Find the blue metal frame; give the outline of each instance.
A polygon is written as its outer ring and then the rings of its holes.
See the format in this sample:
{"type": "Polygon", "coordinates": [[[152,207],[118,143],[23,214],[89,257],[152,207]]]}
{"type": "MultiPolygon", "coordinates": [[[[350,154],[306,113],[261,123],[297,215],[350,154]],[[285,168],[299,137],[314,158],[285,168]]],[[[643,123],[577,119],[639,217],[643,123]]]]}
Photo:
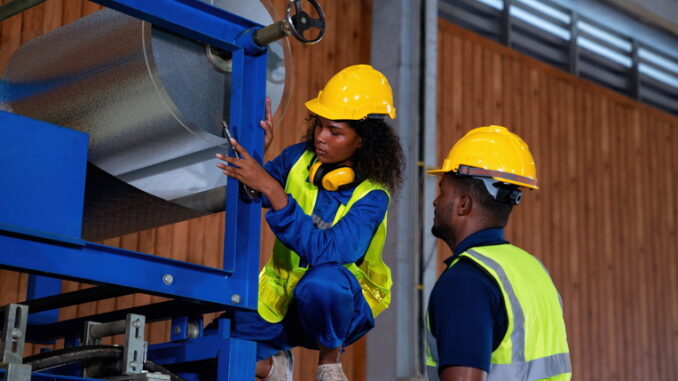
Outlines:
{"type": "MultiPolygon", "coordinates": [[[[58,283],[49,277],[128,287],[144,293],[215,303],[232,308],[256,309],[260,241],[261,201],[247,199],[240,194],[238,181],[228,178],[226,208],[226,223],[223,270],[87,242],[80,238],[80,231],[60,229],[59,224],[35,224],[49,208],[43,208],[41,212],[27,209],[16,213],[22,218],[8,220],[0,211],[0,266],[39,275],[31,280],[30,298],[58,293],[58,283]]],[[[260,163],[263,158],[263,132],[258,123],[264,116],[266,65],[266,49],[254,44],[251,33],[262,26],[197,0],[90,0],[147,21],[155,25],[231,52],[233,61],[230,119],[232,130],[242,146],[260,163]]],[[[197,353],[197,357],[218,359],[218,380],[254,379],[255,343],[230,338],[228,319],[221,319],[218,334],[180,344],[169,344],[151,349],[151,356],[166,364],[170,353],[197,353]]],[[[26,139],[36,139],[25,132],[32,126],[44,127],[46,123],[0,111],[0,123],[3,135],[9,131],[26,139]]],[[[84,191],[84,160],[76,161],[76,173],[82,172],[80,188],[74,192],[63,191],[81,204],[84,191]]],[[[37,169],[46,159],[33,150],[34,159],[26,159],[24,165],[37,169]]],[[[82,207],[70,208],[75,217],[65,213],[64,222],[81,222],[82,207]]],[[[21,172],[6,166],[2,170],[14,173],[15,180],[31,183],[35,178],[21,178],[21,172]]],[[[34,322],[53,322],[56,315],[52,311],[34,322]]],[[[30,204],[37,195],[19,195],[24,204],[30,204]]],[[[58,188],[63,180],[50,181],[58,188]]],[[[54,149],[68,149],[56,143],[54,149]]],[[[60,378],[53,375],[45,376],[54,379],[60,378]]],[[[70,162],[57,167],[71,166],[70,162]]],[[[29,153],[34,148],[25,146],[29,153]]],[[[49,126],[58,132],[59,127],[49,126]]]]}
{"type": "Polygon", "coordinates": [[[249,20],[213,6],[198,0],[90,0],[116,10],[117,10],[149,22],[156,26],[176,32],[192,39],[214,45],[225,50],[232,51],[243,49],[249,54],[263,53],[267,48],[258,47],[251,38],[245,39],[240,38],[246,31],[260,28],[261,26],[249,20]]]}
{"type": "MultiPolygon", "coordinates": [[[[77,377],[72,376],[60,375],[45,373],[33,373],[31,376],[32,381],[88,381],[86,380],[95,381],[99,381],[101,380],[87,378],[77,377]]],[[[5,370],[0,369],[0,379],[4,379],[5,370]]]]}
{"type": "MultiPolygon", "coordinates": [[[[7,249],[0,253],[0,265],[46,275],[50,275],[95,283],[114,284],[172,297],[180,297],[251,309],[256,308],[256,282],[258,271],[260,236],[260,200],[244,200],[239,194],[237,181],[229,178],[226,202],[227,216],[223,271],[193,264],[85,242],[78,236],[57,230],[57,226],[35,228],[31,225],[0,221],[0,246],[7,249]],[[170,285],[162,283],[163,274],[170,274],[176,280],[170,285]],[[185,282],[195,282],[206,285],[205,289],[197,291],[185,282]],[[28,252],[30,256],[7,255],[11,252],[28,252]],[[60,259],[55,263],[48,258],[54,258],[54,253],[58,253],[60,259]]],[[[238,35],[254,24],[224,11],[194,0],[117,1],[105,0],[101,4],[138,4],[142,10],[135,13],[163,10],[159,14],[172,14],[173,4],[182,5],[177,9],[186,11],[188,3],[196,5],[197,13],[181,16],[200,26],[212,26],[198,34],[221,31],[229,31],[221,45],[232,48],[233,66],[230,119],[236,137],[255,159],[261,162],[263,155],[263,133],[258,124],[264,113],[266,56],[260,49],[252,55],[235,45],[238,35]],[[228,16],[222,23],[222,28],[217,27],[214,14],[228,16]],[[229,20],[234,20],[239,24],[229,27],[229,20]]],[[[0,111],[2,125],[22,124],[18,131],[25,131],[32,120],[0,111]]],[[[35,220],[41,220],[45,207],[42,211],[31,210],[35,220]]],[[[34,166],[39,169],[45,159],[36,156],[34,166]]],[[[147,17],[154,21],[158,17],[147,17]]],[[[175,25],[168,22],[166,26],[175,25]]],[[[32,182],[36,179],[25,179],[32,182]]]]}

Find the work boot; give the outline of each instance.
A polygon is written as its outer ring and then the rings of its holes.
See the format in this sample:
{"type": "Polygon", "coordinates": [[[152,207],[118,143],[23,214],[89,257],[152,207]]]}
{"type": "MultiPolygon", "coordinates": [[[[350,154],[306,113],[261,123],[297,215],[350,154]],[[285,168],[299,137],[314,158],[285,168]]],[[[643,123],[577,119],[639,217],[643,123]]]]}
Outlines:
{"type": "Polygon", "coordinates": [[[272,357],[272,362],[271,369],[268,376],[261,381],[292,381],[293,379],[292,373],[293,369],[293,358],[292,354],[289,350],[285,350],[277,353],[272,357]]]}
{"type": "Polygon", "coordinates": [[[332,364],[323,364],[318,366],[316,374],[316,381],[348,381],[348,379],[344,373],[341,363],[334,363],[332,364]]]}

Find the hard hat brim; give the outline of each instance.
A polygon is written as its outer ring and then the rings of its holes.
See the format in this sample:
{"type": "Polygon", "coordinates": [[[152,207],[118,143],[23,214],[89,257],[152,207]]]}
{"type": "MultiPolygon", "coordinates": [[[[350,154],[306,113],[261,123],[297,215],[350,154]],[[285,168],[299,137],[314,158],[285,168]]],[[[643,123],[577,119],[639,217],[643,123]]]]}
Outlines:
{"type": "Polygon", "coordinates": [[[320,102],[318,98],[315,98],[310,100],[305,103],[306,108],[313,113],[324,118],[332,120],[358,120],[363,118],[357,118],[352,115],[346,115],[331,109],[325,106],[320,102]]]}
{"type": "Polygon", "coordinates": [[[439,175],[444,174],[448,172],[450,172],[450,170],[442,169],[437,169],[433,170],[428,170],[427,173],[431,175],[439,175]]]}
{"type": "MultiPolygon", "coordinates": [[[[492,176],[493,179],[503,182],[515,185],[534,190],[538,190],[540,188],[535,184],[531,184],[524,182],[511,179],[501,176],[498,177],[492,176]]],[[[457,170],[452,169],[448,169],[440,168],[442,169],[429,170],[425,172],[430,175],[443,175],[450,172],[457,173],[457,170]]]]}

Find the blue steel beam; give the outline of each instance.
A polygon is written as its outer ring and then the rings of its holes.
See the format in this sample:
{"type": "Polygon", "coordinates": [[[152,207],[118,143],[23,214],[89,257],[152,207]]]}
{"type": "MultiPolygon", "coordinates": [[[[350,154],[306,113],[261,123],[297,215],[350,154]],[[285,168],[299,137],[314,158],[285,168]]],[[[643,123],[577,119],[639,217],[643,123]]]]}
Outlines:
{"type": "MultiPolygon", "coordinates": [[[[223,262],[224,270],[233,272],[233,279],[238,279],[244,288],[240,294],[242,306],[256,306],[260,245],[261,213],[261,199],[248,200],[240,192],[240,187],[237,180],[229,177],[227,185],[226,210],[226,235],[224,243],[224,257],[223,262]]],[[[263,131],[257,122],[264,119],[265,76],[256,74],[266,71],[266,55],[254,56],[246,55],[241,51],[233,52],[233,73],[231,79],[231,110],[229,119],[237,140],[250,154],[254,159],[261,163],[263,158],[263,131]]]]}
{"type": "Polygon", "coordinates": [[[237,41],[247,29],[258,28],[262,26],[249,20],[213,6],[198,0],[90,0],[105,6],[144,20],[156,26],[173,31],[190,38],[230,51],[243,48],[249,52],[262,51],[266,50],[256,46],[249,36],[249,41],[237,41]]]}
{"type": "Polygon", "coordinates": [[[231,337],[230,332],[231,320],[220,318],[217,322],[217,328],[209,331],[203,336],[180,343],[166,343],[153,345],[149,347],[148,359],[163,365],[196,362],[201,360],[217,358],[217,372],[215,381],[243,380],[251,380],[255,378],[253,360],[256,355],[256,343],[231,337]]]}
{"type": "MultiPolygon", "coordinates": [[[[170,297],[176,297],[221,304],[227,306],[255,308],[242,302],[232,303],[232,295],[240,293],[249,288],[244,279],[234,279],[229,273],[222,270],[147,254],[91,243],[80,246],[61,245],[38,241],[0,231],[0,247],[4,253],[2,267],[39,274],[93,283],[114,285],[136,289],[142,292],[170,297]]],[[[256,278],[249,278],[251,282],[256,283],[256,278]]]]}
{"type": "MultiPolygon", "coordinates": [[[[27,296],[25,297],[29,300],[52,296],[60,293],[61,289],[61,279],[49,277],[30,275],[28,279],[27,296]]],[[[47,310],[37,313],[34,309],[28,318],[28,324],[48,324],[58,321],[59,315],[59,309],[54,309],[52,310],[47,310]]]]}
{"type": "MultiPolygon", "coordinates": [[[[35,372],[31,374],[31,381],[99,381],[101,380],[87,378],[70,376],[51,374],[35,372]]],[[[0,368],[0,379],[4,379],[6,371],[0,368]]]]}

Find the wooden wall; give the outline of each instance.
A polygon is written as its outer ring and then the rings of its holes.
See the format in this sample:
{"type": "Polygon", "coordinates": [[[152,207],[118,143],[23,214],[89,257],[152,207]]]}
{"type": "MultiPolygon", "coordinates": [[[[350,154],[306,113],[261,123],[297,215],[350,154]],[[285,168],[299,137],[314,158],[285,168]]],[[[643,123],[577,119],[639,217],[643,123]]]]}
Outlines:
{"type": "MultiPolygon", "coordinates": [[[[526,140],[536,158],[541,190],[527,194],[523,204],[516,208],[507,234],[510,240],[537,255],[549,267],[563,297],[576,380],[672,380],[678,378],[678,280],[676,221],[678,214],[676,185],[678,157],[676,151],[678,119],[552,68],[442,21],[439,28],[439,159],[459,137],[473,127],[494,123],[508,126],[526,140]]],[[[305,130],[303,102],[314,95],[332,74],[348,64],[369,62],[371,1],[334,0],[322,2],[328,18],[327,37],[320,44],[308,47],[291,41],[294,58],[294,87],[288,113],[276,129],[276,138],[266,157],[272,157],[283,148],[298,141],[305,130]]],[[[107,244],[213,266],[219,266],[223,227],[223,213],[112,239],[107,244]]],[[[48,0],[37,7],[3,22],[0,29],[0,71],[13,52],[24,42],[100,9],[99,5],[83,0],[48,0]]],[[[157,297],[135,295],[63,309],[62,318],[148,303],[157,297]]],[[[0,305],[25,299],[26,275],[0,270],[0,305]]],[[[350,380],[364,380],[364,340],[348,349],[343,360],[350,380]]],[[[312,380],[317,354],[296,349],[296,380],[312,380]]],[[[167,340],[167,323],[159,323],[148,329],[148,339],[153,342],[167,340]]],[[[272,246],[271,233],[263,228],[262,262],[272,246]]],[[[63,290],[73,290],[85,286],[65,281],[63,290]]],[[[274,0],[276,8],[281,10],[285,0],[274,0]]],[[[441,249],[441,258],[448,252],[441,249]]]]}
{"type": "MultiPolygon", "coordinates": [[[[326,37],[317,45],[305,46],[294,40],[290,40],[293,57],[293,89],[287,114],[277,127],[275,139],[267,155],[269,159],[275,156],[285,147],[299,141],[306,129],[304,118],[308,115],[302,103],[315,96],[332,74],[348,65],[369,62],[370,46],[371,0],[332,0],[321,2],[327,18],[326,37]]],[[[223,242],[223,226],[224,214],[220,213],[202,218],[107,240],[105,244],[212,266],[219,266],[221,249],[223,242]]],[[[42,4],[2,22],[0,29],[0,73],[15,50],[29,40],[99,10],[101,6],[86,0],[48,0],[42,4]]],[[[124,308],[137,304],[146,304],[160,299],[146,295],[134,295],[62,309],[61,319],[124,308]]],[[[0,270],[0,305],[25,299],[27,275],[0,270]]],[[[349,378],[356,381],[364,380],[365,368],[363,361],[365,349],[364,339],[348,348],[343,357],[344,367],[349,378]]],[[[295,381],[313,380],[317,361],[317,352],[295,349],[295,381]]],[[[152,342],[166,341],[168,337],[168,323],[154,323],[147,331],[147,339],[152,342]]],[[[262,250],[262,262],[266,260],[272,246],[272,235],[264,223],[262,250]]],[[[64,292],[88,286],[72,282],[64,282],[64,292]]],[[[287,0],[273,0],[275,7],[281,15],[287,0]]],[[[28,344],[27,353],[34,353],[38,348],[28,344]]],[[[221,175],[215,168],[215,176],[221,175]]],[[[3,4],[9,0],[0,0],[3,4]]]]}
{"type": "MultiPolygon", "coordinates": [[[[641,104],[524,56],[444,21],[439,21],[438,149],[440,163],[453,143],[471,128],[492,124],[505,125],[520,135],[529,145],[537,163],[540,190],[527,193],[522,204],[515,209],[507,233],[509,240],[535,254],[549,269],[562,295],[576,380],[678,380],[678,238],[676,234],[678,213],[678,118],[641,104]]],[[[449,250],[441,247],[440,260],[449,255],[449,250]]]]}

